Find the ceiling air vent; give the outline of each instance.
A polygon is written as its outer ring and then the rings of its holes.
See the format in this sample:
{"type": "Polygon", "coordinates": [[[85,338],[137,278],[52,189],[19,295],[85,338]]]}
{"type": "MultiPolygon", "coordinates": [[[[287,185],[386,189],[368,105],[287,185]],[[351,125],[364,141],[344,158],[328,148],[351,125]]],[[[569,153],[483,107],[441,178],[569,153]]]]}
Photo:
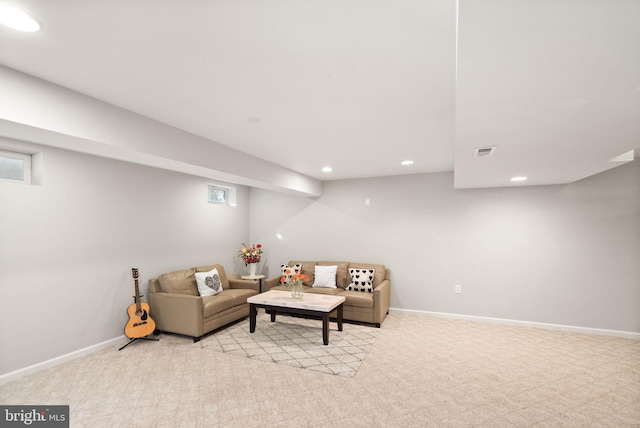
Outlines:
{"type": "Polygon", "coordinates": [[[491,146],[489,147],[478,147],[474,149],[474,157],[482,157],[489,156],[493,155],[497,148],[497,146],[491,146]]]}

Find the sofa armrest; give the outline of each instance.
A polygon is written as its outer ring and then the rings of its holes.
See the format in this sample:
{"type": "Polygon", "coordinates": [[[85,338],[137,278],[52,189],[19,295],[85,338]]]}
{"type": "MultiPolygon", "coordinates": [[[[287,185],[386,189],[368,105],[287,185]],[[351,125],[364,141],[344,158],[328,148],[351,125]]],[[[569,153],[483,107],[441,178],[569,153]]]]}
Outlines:
{"type": "Polygon", "coordinates": [[[384,279],[378,286],[374,288],[373,293],[374,303],[373,312],[374,318],[374,323],[381,324],[389,310],[390,306],[390,287],[391,287],[389,279],[384,279]]]}
{"type": "Polygon", "coordinates": [[[162,291],[158,280],[157,278],[154,278],[149,280],[149,293],[159,292],[162,291]]]}
{"type": "Polygon", "coordinates": [[[263,279],[263,288],[266,292],[267,291],[274,287],[279,285],[280,277],[281,276],[274,276],[276,277],[267,278],[263,279]]]}
{"type": "Polygon", "coordinates": [[[152,292],[149,294],[150,304],[150,313],[152,318],[155,322],[158,330],[166,331],[196,337],[200,337],[203,333],[203,302],[201,296],[196,296],[181,294],[162,292],[152,292]]]}
{"type": "Polygon", "coordinates": [[[260,293],[260,282],[257,280],[245,280],[240,278],[228,277],[229,284],[231,289],[250,289],[260,293]]]}

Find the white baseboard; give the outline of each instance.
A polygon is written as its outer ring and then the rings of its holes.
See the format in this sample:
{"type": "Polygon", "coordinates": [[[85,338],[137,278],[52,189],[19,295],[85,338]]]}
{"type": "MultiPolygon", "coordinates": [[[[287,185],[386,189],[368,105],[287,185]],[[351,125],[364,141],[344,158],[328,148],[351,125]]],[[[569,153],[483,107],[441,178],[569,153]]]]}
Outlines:
{"type": "Polygon", "coordinates": [[[566,331],[579,333],[612,336],[633,339],[640,339],[640,333],[623,331],[602,329],[574,326],[563,325],[535,322],[486,317],[457,314],[401,309],[391,308],[389,313],[403,313],[445,318],[458,319],[481,322],[520,326],[553,330],[566,331]]]}
{"type": "Polygon", "coordinates": [[[95,352],[121,344],[126,338],[124,335],[117,337],[76,351],[75,351],[46,361],[8,373],[0,375],[0,385],[4,384],[16,379],[44,370],[62,364],[66,362],[95,352]]]}

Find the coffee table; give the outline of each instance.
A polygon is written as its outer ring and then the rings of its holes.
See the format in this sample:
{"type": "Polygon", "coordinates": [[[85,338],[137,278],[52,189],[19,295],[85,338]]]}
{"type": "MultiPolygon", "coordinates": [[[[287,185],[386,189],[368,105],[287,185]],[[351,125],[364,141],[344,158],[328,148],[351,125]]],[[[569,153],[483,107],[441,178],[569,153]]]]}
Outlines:
{"type": "Polygon", "coordinates": [[[256,324],[257,308],[263,308],[270,312],[271,316],[271,322],[275,322],[277,313],[293,314],[306,316],[321,317],[323,324],[323,341],[324,345],[328,345],[329,341],[329,315],[332,311],[337,309],[337,323],[339,332],[343,330],[343,305],[345,298],[341,296],[328,295],[311,293],[304,293],[302,298],[293,298],[290,291],[271,290],[248,298],[247,301],[250,305],[250,334],[255,332],[256,324]]]}

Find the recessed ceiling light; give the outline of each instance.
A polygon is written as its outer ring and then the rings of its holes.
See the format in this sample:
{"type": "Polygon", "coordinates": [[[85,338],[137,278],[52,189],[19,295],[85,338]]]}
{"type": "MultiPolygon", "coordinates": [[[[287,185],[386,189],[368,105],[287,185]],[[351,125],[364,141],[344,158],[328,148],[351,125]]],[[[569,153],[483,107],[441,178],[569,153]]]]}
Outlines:
{"type": "Polygon", "coordinates": [[[527,177],[525,176],[515,176],[517,177],[512,177],[510,180],[513,182],[519,182],[527,180],[527,177]]]}
{"type": "Polygon", "coordinates": [[[0,5],[0,24],[1,24],[16,30],[26,32],[37,32],[40,28],[40,24],[31,17],[25,13],[13,7],[6,5],[0,5]]]}
{"type": "Polygon", "coordinates": [[[331,167],[327,166],[326,166],[322,168],[322,172],[331,172],[334,170],[331,167]]]}
{"type": "Polygon", "coordinates": [[[407,165],[411,165],[414,164],[414,161],[410,160],[404,160],[406,161],[402,161],[401,164],[407,166],[407,165]]]}
{"type": "Polygon", "coordinates": [[[473,156],[475,157],[479,157],[490,156],[494,154],[497,149],[497,146],[489,146],[485,147],[476,147],[474,150],[473,156]]]}

